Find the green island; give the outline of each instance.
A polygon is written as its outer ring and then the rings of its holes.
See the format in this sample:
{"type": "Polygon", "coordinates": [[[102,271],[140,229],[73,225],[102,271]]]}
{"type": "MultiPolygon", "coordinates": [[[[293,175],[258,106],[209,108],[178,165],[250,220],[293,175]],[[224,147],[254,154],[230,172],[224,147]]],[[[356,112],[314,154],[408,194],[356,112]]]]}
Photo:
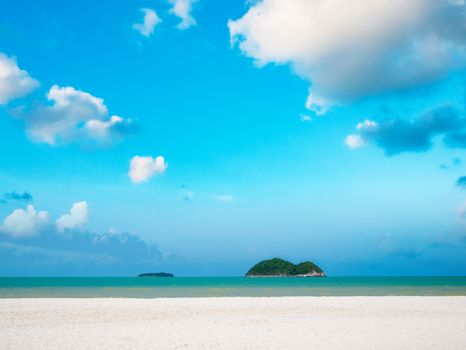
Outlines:
{"type": "Polygon", "coordinates": [[[326,277],[326,275],[322,269],[310,261],[303,262],[296,265],[288,261],[278,258],[273,258],[273,259],[261,261],[255,265],[246,273],[246,277],[326,277]]]}
{"type": "Polygon", "coordinates": [[[155,273],[142,273],[138,275],[138,277],[143,278],[161,277],[173,277],[175,276],[171,273],[162,272],[159,272],[155,273]]]}

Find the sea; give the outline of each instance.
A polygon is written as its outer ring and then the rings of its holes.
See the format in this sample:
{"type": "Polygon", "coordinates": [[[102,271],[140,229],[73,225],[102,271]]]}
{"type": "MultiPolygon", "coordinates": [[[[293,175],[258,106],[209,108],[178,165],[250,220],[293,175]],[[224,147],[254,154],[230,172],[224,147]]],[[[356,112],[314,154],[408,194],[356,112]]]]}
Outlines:
{"type": "Polygon", "coordinates": [[[347,277],[301,278],[272,277],[262,278],[230,277],[176,277],[154,278],[122,277],[0,277],[0,298],[96,298],[100,297],[123,298],[164,298],[187,297],[268,297],[291,296],[445,296],[466,296],[466,277],[347,277]]]}

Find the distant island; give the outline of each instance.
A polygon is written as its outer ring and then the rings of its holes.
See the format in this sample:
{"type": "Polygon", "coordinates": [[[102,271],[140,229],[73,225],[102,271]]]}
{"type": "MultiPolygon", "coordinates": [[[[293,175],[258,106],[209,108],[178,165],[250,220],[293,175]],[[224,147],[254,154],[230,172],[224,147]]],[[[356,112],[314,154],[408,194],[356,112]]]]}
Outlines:
{"type": "Polygon", "coordinates": [[[262,261],[255,265],[246,273],[246,277],[326,277],[326,275],[322,269],[310,261],[303,262],[296,265],[288,261],[278,258],[274,258],[272,259],[262,261]]]}
{"type": "Polygon", "coordinates": [[[137,276],[143,278],[161,277],[173,277],[175,276],[171,273],[161,272],[157,272],[159,273],[142,273],[137,276]]]}

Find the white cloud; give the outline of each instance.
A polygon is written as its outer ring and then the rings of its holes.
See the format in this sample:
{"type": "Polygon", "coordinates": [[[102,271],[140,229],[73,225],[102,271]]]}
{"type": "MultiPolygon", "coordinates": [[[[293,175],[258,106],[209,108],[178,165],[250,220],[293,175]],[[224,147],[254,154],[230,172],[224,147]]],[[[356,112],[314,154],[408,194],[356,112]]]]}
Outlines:
{"type": "Polygon", "coordinates": [[[0,53],[0,105],[7,103],[14,99],[22,97],[28,94],[39,86],[39,82],[31,77],[28,72],[19,68],[15,59],[9,57],[3,53],[0,53]]]}
{"type": "Polygon", "coordinates": [[[88,206],[86,201],[81,201],[83,202],[78,202],[73,204],[69,212],[69,213],[61,215],[56,221],[56,226],[58,231],[61,232],[65,231],[67,229],[73,229],[80,228],[89,222],[89,211],[88,206]]]}
{"type": "Polygon", "coordinates": [[[357,130],[368,130],[377,128],[378,126],[377,122],[366,119],[364,122],[360,123],[357,124],[357,130]]]}
{"type": "MultiPolygon", "coordinates": [[[[367,143],[363,136],[359,134],[350,134],[352,135],[348,135],[345,139],[345,144],[351,149],[357,149],[367,145],[367,143]]],[[[364,122],[358,123],[356,129],[360,132],[375,130],[378,128],[378,124],[376,122],[369,120],[366,119],[364,122]]]]}
{"type": "Polygon", "coordinates": [[[27,133],[32,140],[36,142],[42,142],[53,145],[60,141],[65,142],[89,140],[101,142],[108,142],[123,137],[134,129],[134,125],[131,119],[126,119],[116,116],[109,118],[108,111],[103,99],[94,96],[86,92],[70,87],[60,87],[54,84],[47,94],[47,99],[53,103],[49,106],[41,106],[22,116],[26,123],[26,129],[27,133]]]}
{"type": "Polygon", "coordinates": [[[149,180],[153,175],[164,173],[168,166],[163,156],[159,156],[153,159],[151,156],[135,156],[131,159],[130,164],[129,177],[133,183],[140,183],[149,180]]]}
{"type": "Polygon", "coordinates": [[[449,72],[466,67],[466,6],[463,1],[413,0],[286,0],[263,0],[253,2],[247,13],[241,18],[228,23],[232,43],[238,43],[240,49],[248,56],[253,58],[259,66],[270,63],[291,65],[295,73],[311,82],[310,94],[306,106],[321,115],[333,104],[350,102],[359,98],[418,86],[444,78],[449,72]]]}
{"type": "Polygon", "coordinates": [[[143,23],[139,23],[133,24],[133,28],[137,31],[142,35],[146,37],[148,37],[152,35],[154,31],[155,26],[161,22],[161,20],[155,11],[151,9],[147,8],[142,8],[141,10],[144,14],[144,16],[143,23]]]}
{"type": "Polygon", "coordinates": [[[7,216],[0,227],[0,231],[13,237],[18,238],[33,236],[38,235],[43,228],[48,225],[50,219],[48,211],[36,211],[32,205],[30,205],[25,209],[17,209],[7,216]]]}
{"type": "Polygon", "coordinates": [[[356,134],[351,134],[353,135],[348,135],[345,139],[345,143],[348,147],[352,149],[356,149],[362,147],[366,144],[364,140],[361,136],[356,134]]]}
{"type": "Polygon", "coordinates": [[[191,16],[192,6],[198,0],[169,0],[169,2],[172,6],[170,12],[181,19],[181,21],[178,25],[178,28],[182,30],[186,29],[192,26],[196,25],[196,20],[191,16]]]}
{"type": "Polygon", "coordinates": [[[119,128],[125,128],[129,127],[132,123],[132,119],[125,119],[121,117],[114,115],[108,120],[104,120],[92,119],[86,122],[85,127],[91,136],[96,139],[105,140],[111,137],[112,133],[113,133],[119,128]]]}
{"type": "Polygon", "coordinates": [[[235,202],[235,198],[231,195],[227,194],[223,194],[219,195],[216,195],[215,198],[217,201],[225,203],[231,203],[235,202]]]}

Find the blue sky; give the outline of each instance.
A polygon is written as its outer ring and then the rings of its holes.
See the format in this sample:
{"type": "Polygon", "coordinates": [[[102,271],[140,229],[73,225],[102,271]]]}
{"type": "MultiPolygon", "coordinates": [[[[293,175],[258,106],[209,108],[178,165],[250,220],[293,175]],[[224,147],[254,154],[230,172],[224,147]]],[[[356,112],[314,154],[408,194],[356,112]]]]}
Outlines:
{"type": "Polygon", "coordinates": [[[145,271],[169,271],[181,275],[240,275],[258,260],[278,256],[297,262],[312,259],[332,275],[466,274],[466,193],[458,178],[465,175],[466,121],[466,4],[458,0],[437,3],[433,0],[364,2],[290,1],[267,0],[257,1],[172,0],[80,2],[30,1],[5,1],[0,16],[0,156],[0,275],[48,274],[53,275],[130,275],[145,271]]]}

